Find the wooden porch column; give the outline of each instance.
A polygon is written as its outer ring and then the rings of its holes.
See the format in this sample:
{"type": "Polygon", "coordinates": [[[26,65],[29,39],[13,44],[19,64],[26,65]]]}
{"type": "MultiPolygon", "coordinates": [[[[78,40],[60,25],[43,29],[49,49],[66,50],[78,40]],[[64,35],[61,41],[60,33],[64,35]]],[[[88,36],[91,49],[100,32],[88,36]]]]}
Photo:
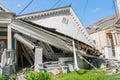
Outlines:
{"type": "Polygon", "coordinates": [[[110,33],[112,34],[112,45],[111,43],[112,49],[113,57],[115,57],[115,49],[116,41],[114,33],[110,33]]]}
{"type": "Polygon", "coordinates": [[[7,39],[8,44],[7,48],[8,49],[7,52],[8,50],[7,55],[8,61],[7,59],[7,64],[11,64],[12,62],[12,30],[9,24],[8,26],[8,30],[7,39]]]}
{"type": "Polygon", "coordinates": [[[36,48],[35,46],[35,54],[34,67],[35,65],[34,71],[35,71],[39,72],[40,71],[38,70],[42,68],[43,60],[43,49],[42,48],[37,46],[36,48]]]}
{"type": "Polygon", "coordinates": [[[8,39],[7,37],[8,41],[8,48],[7,46],[8,50],[10,50],[11,52],[12,48],[12,30],[10,26],[8,24],[8,35],[7,33],[8,39]]]}
{"type": "Polygon", "coordinates": [[[118,40],[120,45],[120,33],[116,34],[118,35],[118,40]]]}
{"type": "Polygon", "coordinates": [[[115,34],[113,33],[111,33],[112,35],[114,47],[116,45],[116,41],[115,34]]]}
{"type": "Polygon", "coordinates": [[[76,52],[74,40],[72,42],[73,46],[73,50],[74,58],[74,68],[75,70],[79,70],[77,61],[77,57],[76,52]]]}
{"type": "Polygon", "coordinates": [[[120,16],[120,0],[116,0],[118,8],[119,18],[120,16]]]}
{"type": "Polygon", "coordinates": [[[116,32],[115,35],[117,44],[115,45],[119,45],[119,41],[118,34],[116,32]]]}

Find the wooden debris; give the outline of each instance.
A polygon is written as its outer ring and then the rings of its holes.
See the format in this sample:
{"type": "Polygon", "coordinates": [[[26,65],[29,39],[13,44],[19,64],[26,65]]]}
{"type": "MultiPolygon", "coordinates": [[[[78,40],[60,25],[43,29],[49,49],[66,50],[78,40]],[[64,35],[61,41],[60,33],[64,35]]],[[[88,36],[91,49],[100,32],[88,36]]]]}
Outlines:
{"type": "Polygon", "coordinates": [[[68,67],[70,72],[74,71],[73,65],[69,64],[68,63],[68,67]]]}
{"type": "Polygon", "coordinates": [[[26,75],[22,74],[19,74],[16,79],[17,80],[26,80],[26,75]]]}
{"type": "Polygon", "coordinates": [[[52,70],[52,74],[55,75],[59,74],[61,72],[57,69],[53,69],[55,70],[52,70]]]}

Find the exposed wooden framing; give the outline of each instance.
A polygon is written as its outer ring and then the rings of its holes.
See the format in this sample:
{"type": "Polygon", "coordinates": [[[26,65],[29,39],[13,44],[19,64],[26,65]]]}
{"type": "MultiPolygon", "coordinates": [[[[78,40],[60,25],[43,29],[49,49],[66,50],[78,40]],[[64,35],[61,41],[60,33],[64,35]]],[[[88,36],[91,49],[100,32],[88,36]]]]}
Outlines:
{"type": "Polygon", "coordinates": [[[116,40],[115,33],[112,33],[113,43],[115,46],[116,44],[116,40]]]}
{"type": "MultiPolygon", "coordinates": [[[[87,53],[88,54],[96,56],[98,56],[102,54],[97,50],[94,48],[81,42],[75,41],[76,48],[81,50],[87,53]]],[[[72,44],[71,43],[73,42],[68,41],[70,42],[66,41],[67,44],[71,46],[72,44]]],[[[64,41],[65,41],[65,40],[64,39],[64,41]]]]}
{"type": "Polygon", "coordinates": [[[26,46],[25,48],[22,44],[21,46],[24,52],[23,54],[26,58],[30,64],[31,65],[33,65],[32,59],[29,54],[29,51],[26,50],[26,46]]]}
{"type": "MultiPolygon", "coordinates": [[[[19,63],[22,63],[20,65],[22,68],[26,66],[29,66],[25,64],[28,62],[31,66],[34,65],[34,56],[31,50],[29,49],[31,48],[29,48],[23,44],[21,42],[17,41],[18,51],[18,59],[21,59],[19,60],[20,62],[19,63]],[[27,60],[27,62],[25,61],[23,60],[27,60]]],[[[18,65],[19,65],[20,64],[18,64],[18,65]]]]}
{"type": "Polygon", "coordinates": [[[97,50],[89,45],[86,44],[82,42],[75,39],[73,39],[73,38],[58,32],[52,30],[52,31],[48,28],[43,28],[45,27],[32,23],[31,23],[27,21],[20,21],[21,23],[19,24],[24,23],[24,27],[23,27],[20,25],[14,25],[17,23],[15,22],[11,24],[12,28],[18,31],[19,32],[23,33],[23,34],[34,38],[38,40],[40,40],[44,42],[55,46],[68,51],[72,51],[72,40],[74,40],[77,51],[80,51],[80,54],[82,50],[83,53],[81,53],[85,55],[98,56],[102,54],[97,50]],[[56,39],[57,41],[56,43],[54,40],[54,43],[50,41],[49,41],[51,37],[51,39],[56,39]],[[48,41],[46,37],[47,37],[48,35],[49,39],[48,41]],[[32,29],[32,35],[31,35],[30,31],[31,32],[32,29]],[[41,37],[36,37],[39,36],[40,36],[41,37]],[[44,32],[44,35],[42,35],[43,34],[44,32]],[[60,43],[57,42],[59,41],[60,43]],[[39,32],[39,35],[38,34],[39,32]],[[41,32],[41,35],[40,34],[41,32]],[[44,38],[46,39],[43,39],[44,38]]]}
{"type": "Polygon", "coordinates": [[[119,44],[120,46],[120,33],[117,33],[118,37],[119,44]]]}
{"type": "Polygon", "coordinates": [[[23,37],[23,36],[16,33],[15,32],[14,37],[15,39],[23,43],[29,47],[29,48],[34,49],[35,45],[29,40],[23,37]]]}

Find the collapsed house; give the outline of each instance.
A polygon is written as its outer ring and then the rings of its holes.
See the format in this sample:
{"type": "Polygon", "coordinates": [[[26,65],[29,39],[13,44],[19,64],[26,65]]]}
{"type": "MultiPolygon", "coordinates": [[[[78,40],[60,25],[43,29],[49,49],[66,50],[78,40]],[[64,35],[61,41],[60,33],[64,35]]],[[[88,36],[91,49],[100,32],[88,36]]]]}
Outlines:
{"type": "Polygon", "coordinates": [[[85,29],[82,25],[71,7],[72,6],[69,6],[65,7],[53,9],[52,9],[44,11],[21,15],[10,19],[12,20],[8,26],[6,27],[7,29],[7,46],[2,55],[1,63],[2,67],[5,67],[5,69],[3,70],[8,70],[8,68],[10,69],[11,67],[6,67],[7,65],[17,66],[18,69],[34,66],[34,70],[37,71],[44,68],[48,72],[55,68],[58,68],[58,64],[62,63],[63,68],[66,68],[68,64],[74,65],[74,69],[77,70],[80,68],[85,67],[86,65],[82,59],[84,57],[97,57],[101,55],[101,53],[97,50],[94,48],[94,44],[92,40],[89,36],[85,29]],[[53,65],[48,65],[49,62],[54,63],[56,63],[53,65]]]}

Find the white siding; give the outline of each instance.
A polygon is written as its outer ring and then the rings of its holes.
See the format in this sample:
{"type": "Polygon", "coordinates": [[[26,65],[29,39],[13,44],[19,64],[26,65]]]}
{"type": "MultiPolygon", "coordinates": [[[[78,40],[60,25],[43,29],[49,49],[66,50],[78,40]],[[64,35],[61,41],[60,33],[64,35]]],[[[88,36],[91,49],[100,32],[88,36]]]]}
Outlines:
{"type": "Polygon", "coordinates": [[[118,45],[117,47],[116,45],[115,50],[116,56],[115,54],[116,57],[115,58],[120,61],[120,47],[118,45]]]}
{"type": "Polygon", "coordinates": [[[103,53],[105,57],[105,58],[109,59],[113,59],[112,52],[112,48],[110,47],[104,47],[104,53],[103,53]]]}
{"type": "Polygon", "coordinates": [[[59,13],[52,15],[45,16],[43,17],[33,19],[29,20],[40,25],[51,28],[55,28],[56,30],[57,31],[61,33],[65,34],[72,37],[85,43],[90,44],[90,43],[87,39],[85,35],[83,33],[82,29],[78,28],[80,27],[76,25],[78,24],[75,23],[75,21],[73,21],[73,17],[69,14],[71,13],[63,12],[64,13],[59,13]],[[68,21],[68,23],[64,23],[62,22],[63,18],[66,18],[68,21]]]}
{"type": "Polygon", "coordinates": [[[94,33],[89,36],[94,40],[95,40],[96,46],[97,49],[101,51],[104,46],[108,46],[107,43],[106,35],[105,31],[101,31],[94,33]]]}

